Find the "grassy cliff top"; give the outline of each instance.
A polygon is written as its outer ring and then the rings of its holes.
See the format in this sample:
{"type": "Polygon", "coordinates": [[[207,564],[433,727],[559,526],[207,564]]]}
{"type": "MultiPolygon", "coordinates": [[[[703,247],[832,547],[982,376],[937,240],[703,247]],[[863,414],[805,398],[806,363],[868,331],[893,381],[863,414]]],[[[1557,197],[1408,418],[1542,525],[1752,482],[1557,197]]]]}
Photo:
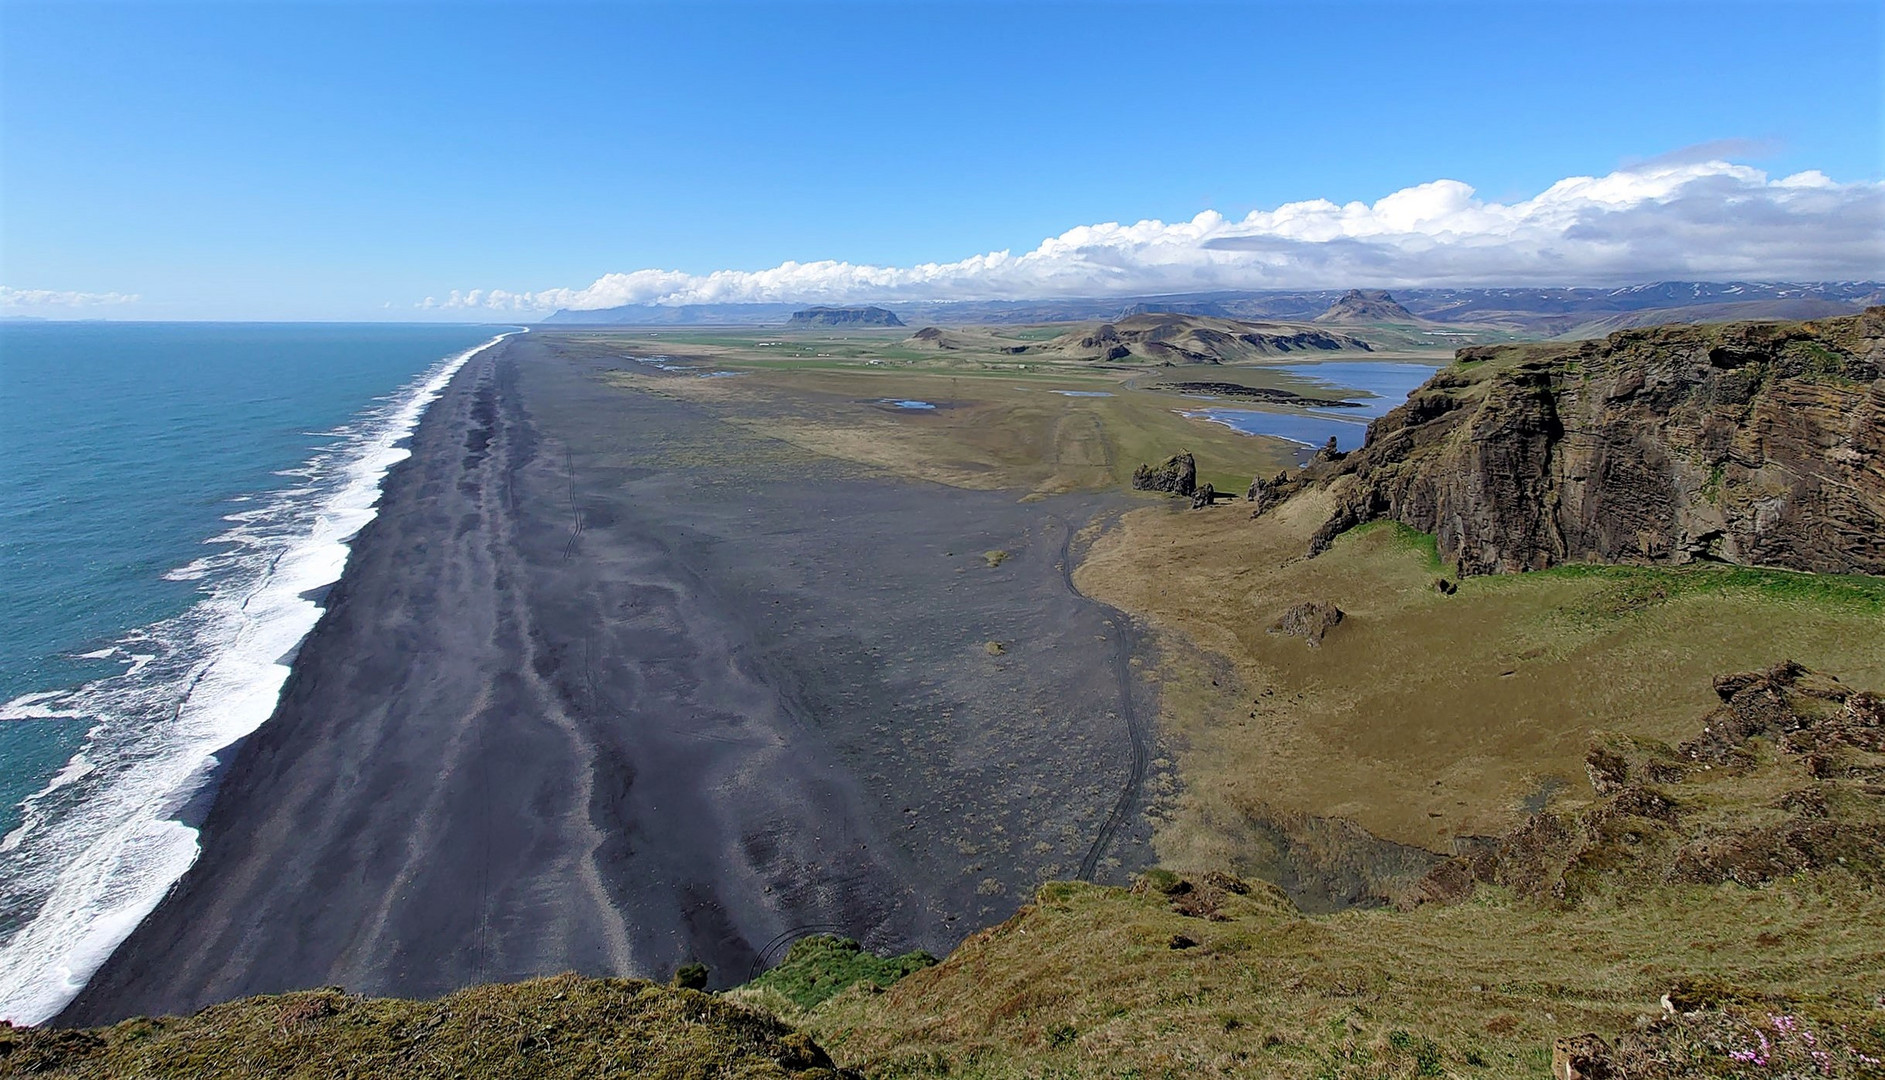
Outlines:
{"type": "Polygon", "coordinates": [[[13,1029],[0,1024],[0,1075],[57,1078],[335,1078],[464,1078],[631,1077],[667,1080],[835,1080],[842,1075],[811,1039],[767,1015],[705,993],[632,980],[584,978],[566,975],[514,984],[477,986],[431,1002],[354,997],[334,988],[252,998],[212,1007],[190,1017],[138,1018],[97,1030],[13,1029]]]}

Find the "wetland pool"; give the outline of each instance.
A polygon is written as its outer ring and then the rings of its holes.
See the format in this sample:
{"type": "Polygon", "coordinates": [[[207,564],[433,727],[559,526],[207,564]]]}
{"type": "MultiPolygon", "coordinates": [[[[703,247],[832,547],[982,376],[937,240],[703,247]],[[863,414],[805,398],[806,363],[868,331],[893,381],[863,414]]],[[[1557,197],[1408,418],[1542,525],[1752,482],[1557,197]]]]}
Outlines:
{"type": "Polygon", "coordinates": [[[1292,407],[1285,405],[1219,405],[1181,411],[1185,417],[1223,425],[1244,434],[1281,438],[1314,449],[1335,438],[1338,450],[1353,451],[1364,442],[1368,422],[1383,415],[1406,400],[1411,393],[1433,376],[1439,365],[1393,361],[1340,361],[1314,364],[1264,365],[1266,369],[1309,384],[1297,391],[1306,395],[1352,401],[1355,407],[1336,409],[1292,407]]]}

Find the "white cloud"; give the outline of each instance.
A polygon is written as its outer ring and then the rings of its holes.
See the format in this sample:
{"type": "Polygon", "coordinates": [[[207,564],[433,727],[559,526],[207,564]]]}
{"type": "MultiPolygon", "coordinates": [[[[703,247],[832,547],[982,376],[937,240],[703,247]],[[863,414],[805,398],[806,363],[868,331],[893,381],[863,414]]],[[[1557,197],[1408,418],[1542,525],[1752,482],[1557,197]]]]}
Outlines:
{"type": "Polygon", "coordinates": [[[0,309],[15,310],[81,308],[122,305],[139,302],[140,298],[137,294],[79,292],[75,291],[32,289],[19,289],[0,284],[0,309]]]}
{"type": "Polygon", "coordinates": [[[423,301],[419,307],[544,312],[558,308],[593,309],[632,304],[1035,298],[1238,289],[1440,285],[1610,285],[1662,279],[1850,280],[1885,276],[1885,182],[1837,183],[1816,170],[1772,180],[1758,169],[1721,160],[1695,161],[1680,152],[1598,177],[1567,177],[1531,199],[1505,204],[1481,200],[1470,185],[1445,178],[1394,192],[1370,204],[1311,200],[1231,219],[1209,210],[1183,222],[1108,223],[1075,227],[1018,256],[1004,249],[953,262],[887,267],[827,261],[700,274],[650,269],[607,274],[584,287],[523,292],[475,289],[423,301]]]}

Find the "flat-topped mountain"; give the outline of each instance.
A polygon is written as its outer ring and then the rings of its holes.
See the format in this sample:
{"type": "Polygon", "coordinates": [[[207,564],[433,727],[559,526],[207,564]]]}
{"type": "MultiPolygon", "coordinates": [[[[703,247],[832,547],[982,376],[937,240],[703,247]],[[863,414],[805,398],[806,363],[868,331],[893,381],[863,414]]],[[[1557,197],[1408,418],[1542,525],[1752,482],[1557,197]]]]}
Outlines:
{"type": "Polygon", "coordinates": [[[1368,344],[1350,335],[1298,324],[1262,323],[1153,311],[1065,334],[1027,351],[1061,358],[1102,361],[1170,363],[1219,363],[1252,360],[1305,351],[1371,350],[1368,344]]]}
{"type": "Polygon", "coordinates": [[[1399,303],[1387,291],[1351,289],[1337,300],[1324,312],[1313,320],[1318,323],[1390,323],[1411,324],[1421,321],[1399,303]]]}
{"type": "Polygon", "coordinates": [[[795,311],[787,324],[788,328],[837,327],[899,327],[906,324],[894,313],[881,307],[831,307],[819,306],[795,311]]]}
{"type": "MultiPolygon", "coordinates": [[[[1338,506],[1311,546],[1324,549],[1337,533],[1369,520],[1388,518],[1436,535],[1441,556],[1465,574],[1537,569],[1565,562],[1681,563],[1704,560],[1832,573],[1885,574],[1885,306],[1858,315],[1801,323],[1752,322],[1630,330],[1578,344],[1470,347],[1399,407],[1372,425],[1362,449],[1312,470],[1308,481],[1328,487],[1338,506]]],[[[1302,481],[1285,476],[1253,485],[1252,495],[1268,503],[1302,481]]]]}

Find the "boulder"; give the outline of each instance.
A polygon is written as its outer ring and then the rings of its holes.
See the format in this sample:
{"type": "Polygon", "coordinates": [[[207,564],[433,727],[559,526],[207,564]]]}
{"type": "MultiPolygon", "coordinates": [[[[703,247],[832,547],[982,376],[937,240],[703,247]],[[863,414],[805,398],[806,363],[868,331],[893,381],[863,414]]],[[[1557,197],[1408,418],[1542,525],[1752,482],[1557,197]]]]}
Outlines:
{"type": "Polygon", "coordinates": [[[1614,1076],[1611,1046],[1593,1032],[1559,1039],[1554,1042],[1552,1072],[1553,1080],[1607,1080],[1614,1076]]]}
{"type": "Polygon", "coordinates": [[[1173,456],[1157,467],[1142,463],[1135,471],[1131,486],[1136,490],[1159,491],[1185,497],[1191,497],[1196,489],[1196,464],[1192,455],[1186,452],[1173,456]]]}
{"type": "Polygon", "coordinates": [[[1269,633],[1303,637],[1309,646],[1318,648],[1327,633],[1344,619],[1345,613],[1333,604],[1321,601],[1306,601],[1289,608],[1269,629],[1269,633]]]}
{"type": "Polygon", "coordinates": [[[1196,488],[1191,497],[1191,508],[1195,510],[1210,507],[1218,496],[1212,484],[1206,483],[1196,488]]]}

